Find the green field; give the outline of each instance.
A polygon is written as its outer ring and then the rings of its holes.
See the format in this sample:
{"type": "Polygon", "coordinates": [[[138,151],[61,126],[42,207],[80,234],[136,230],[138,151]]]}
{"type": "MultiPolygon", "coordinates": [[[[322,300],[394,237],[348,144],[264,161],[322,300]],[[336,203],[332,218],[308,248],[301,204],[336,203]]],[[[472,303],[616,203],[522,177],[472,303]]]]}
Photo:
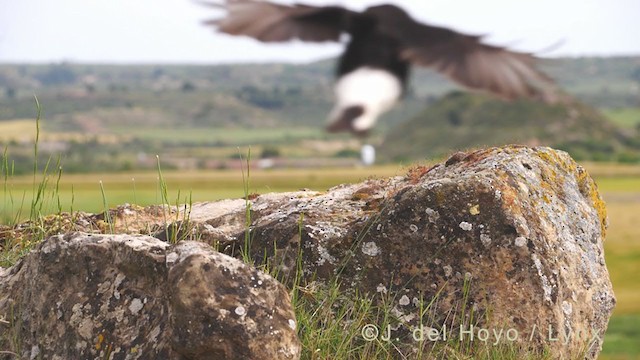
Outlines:
{"type": "MultiPolygon", "coordinates": [[[[59,181],[56,175],[50,175],[47,180],[49,190],[45,199],[43,214],[57,212],[59,203],[63,211],[76,211],[99,212],[104,210],[101,185],[104,189],[106,199],[110,207],[125,203],[134,203],[140,205],[148,205],[161,203],[162,199],[158,172],[142,172],[138,173],[92,174],[63,174],[59,181]]],[[[402,174],[403,170],[398,165],[372,168],[291,170],[251,170],[249,184],[251,193],[259,193],[293,191],[305,188],[322,191],[340,183],[357,182],[373,176],[385,177],[402,174]]],[[[209,201],[227,198],[239,198],[244,196],[243,181],[243,174],[241,170],[218,170],[220,171],[174,172],[166,172],[161,174],[167,185],[169,198],[172,203],[183,202],[189,197],[193,201],[209,201]]],[[[1,204],[0,217],[5,223],[20,213],[28,215],[32,198],[34,180],[32,176],[11,177],[2,185],[5,189],[1,204]]],[[[40,184],[42,179],[38,178],[36,182],[40,184]]]]}
{"type": "MultiPolygon", "coordinates": [[[[640,229],[638,225],[640,218],[640,178],[635,178],[636,191],[618,191],[614,188],[604,192],[607,203],[610,224],[605,245],[605,256],[615,294],[618,301],[606,336],[601,359],[640,359],[640,279],[637,275],[640,271],[640,229]]],[[[630,179],[622,179],[622,188],[628,189],[630,179]]],[[[616,182],[612,179],[607,179],[608,188],[616,182]]]]}
{"type": "Polygon", "coordinates": [[[163,128],[155,129],[141,128],[135,129],[124,127],[115,127],[110,129],[112,133],[127,136],[133,136],[140,139],[160,141],[164,143],[183,143],[196,144],[200,143],[209,144],[214,143],[225,144],[229,144],[229,139],[234,139],[232,144],[248,144],[281,142],[286,140],[303,138],[307,139],[327,137],[325,132],[320,128],[313,128],[309,127],[301,128],[292,128],[285,130],[280,128],[266,129],[258,129],[252,132],[252,129],[232,128],[225,128],[217,129],[209,127],[195,128],[180,128],[168,130],[163,128]]]}

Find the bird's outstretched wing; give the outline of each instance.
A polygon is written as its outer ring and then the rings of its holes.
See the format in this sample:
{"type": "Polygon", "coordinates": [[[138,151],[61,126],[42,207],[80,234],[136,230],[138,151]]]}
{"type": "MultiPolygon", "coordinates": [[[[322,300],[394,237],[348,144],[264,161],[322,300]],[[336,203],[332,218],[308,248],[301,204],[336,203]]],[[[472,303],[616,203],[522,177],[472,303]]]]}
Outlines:
{"type": "Polygon", "coordinates": [[[228,13],[224,18],[206,21],[205,24],[214,26],[221,32],[236,35],[245,35],[264,42],[280,42],[294,39],[317,42],[328,41],[338,41],[342,32],[346,31],[351,17],[359,14],[338,6],[317,7],[308,5],[296,4],[291,6],[252,0],[228,0],[222,4],[209,3],[209,5],[225,9],[228,13]]]}
{"type": "Polygon", "coordinates": [[[463,34],[449,29],[421,24],[410,19],[399,26],[385,26],[384,17],[378,21],[382,31],[389,33],[401,42],[403,48],[401,56],[415,64],[431,67],[462,85],[474,89],[487,91],[504,98],[510,99],[522,97],[529,97],[540,98],[547,101],[554,101],[555,88],[553,80],[536,68],[537,58],[531,54],[522,52],[512,51],[506,48],[482,43],[482,37],[463,34]]]}

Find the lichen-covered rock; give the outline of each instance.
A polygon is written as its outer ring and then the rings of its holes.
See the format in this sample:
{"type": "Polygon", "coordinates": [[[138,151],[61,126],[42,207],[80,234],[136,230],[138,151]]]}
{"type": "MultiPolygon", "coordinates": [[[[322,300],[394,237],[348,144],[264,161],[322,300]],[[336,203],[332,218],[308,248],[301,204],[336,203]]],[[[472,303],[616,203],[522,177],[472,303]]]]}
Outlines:
{"type": "Polygon", "coordinates": [[[287,293],[283,286],[271,277],[235,259],[217,252],[212,252],[207,244],[186,241],[179,243],[167,257],[167,263],[169,268],[168,283],[170,290],[170,313],[173,349],[190,359],[299,359],[300,348],[296,333],[296,322],[287,293]]]}
{"type": "MultiPolygon", "coordinates": [[[[288,285],[300,272],[306,280],[338,279],[346,291],[355,291],[391,301],[393,335],[413,343],[409,335],[421,323],[420,308],[429,304],[428,325],[439,330],[446,325],[450,335],[471,338],[472,325],[474,338],[494,342],[514,342],[536,350],[549,350],[555,358],[597,357],[615,300],[605,263],[602,244],[607,226],[605,207],[592,178],[565,153],[548,148],[509,146],[456,154],[444,163],[431,167],[415,167],[403,176],[335,187],[325,192],[303,191],[288,193],[255,195],[250,198],[196,204],[186,209],[164,207],[142,208],[124,206],[110,212],[117,231],[150,233],[164,240],[196,239],[215,246],[228,255],[237,256],[246,248],[256,265],[266,261],[288,285]],[[166,225],[167,218],[184,220],[166,225]]],[[[93,230],[104,216],[89,215],[82,218],[93,230]]],[[[207,261],[203,256],[183,264],[185,271],[207,261]]],[[[173,305],[178,309],[184,298],[175,297],[173,305]]],[[[182,322],[175,322],[176,330],[186,325],[182,322]]],[[[182,250],[177,247],[174,252],[179,259],[182,250]]],[[[204,326],[191,331],[206,332],[204,326]]]]}
{"type": "Polygon", "coordinates": [[[566,153],[552,149],[511,146],[456,154],[445,162],[430,168],[414,167],[406,176],[339,186],[324,193],[308,191],[257,196],[247,203],[243,200],[196,204],[191,210],[192,222],[182,225],[176,237],[196,237],[218,245],[228,254],[238,254],[248,237],[254,261],[259,263],[267,259],[272,266],[276,266],[285,281],[295,276],[298,253],[302,254],[303,274],[309,279],[332,279],[338,276],[345,289],[396,299],[392,312],[398,322],[396,335],[401,337],[420,323],[419,305],[436,298],[430,309],[431,326],[467,330],[472,325],[499,334],[488,340],[514,342],[539,350],[548,349],[561,358],[583,353],[588,358],[597,357],[615,300],[604,260],[602,244],[606,228],[606,209],[593,181],[566,153]],[[250,209],[250,236],[246,237],[247,205],[250,209]]]}
{"type": "Polygon", "coordinates": [[[238,260],[216,252],[203,243],[183,242],[175,246],[148,236],[74,234],[49,238],[13,267],[0,272],[0,318],[5,319],[0,327],[18,341],[21,359],[86,359],[298,359],[300,350],[294,314],[286,290],[275,280],[238,260]]]}
{"type": "MultiPolygon", "coordinates": [[[[382,204],[380,212],[367,231],[353,229],[347,237],[354,239],[355,254],[342,273],[351,286],[367,289],[381,287],[397,294],[396,314],[409,324],[415,324],[419,296],[437,297],[436,323],[443,324],[452,309],[463,306],[474,311],[478,323],[475,329],[489,329],[489,341],[498,340],[500,330],[504,341],[509,330],[514,341],[551,350],[558,358],[585,353],[588,358],[597,357],[615,300],[605,262],[602,244],[606,227],[605,206],[591,177],[565,153],[546,148],[507,147],[457,154],[444,163],[405,179],[405,185],[382,204]],[[406,295],[412,302],[399,303],[406,295]]],[[[469,330],[471,325],[465,321],[451,324],[469,330]]]]}

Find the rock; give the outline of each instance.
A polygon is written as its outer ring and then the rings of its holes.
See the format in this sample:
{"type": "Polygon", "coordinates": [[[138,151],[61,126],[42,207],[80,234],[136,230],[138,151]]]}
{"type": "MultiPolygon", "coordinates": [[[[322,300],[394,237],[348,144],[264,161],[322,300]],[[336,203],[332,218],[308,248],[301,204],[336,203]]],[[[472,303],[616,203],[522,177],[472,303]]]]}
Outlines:
{"type": "MultiPolygon", "coordinates": [[[[536,351],[549,351],[553,358],[597,358],[615,300],[604,257],[602,244],[607,226],[605,207],[592,178],[565,153],[542,147],[536,148],[510,146],[455,154],[445,162],[432,167],[414,167],[406,175],[387,179],[372,179],[356,184],[338,186],[325,192],[304,191],[253,196],[248,200],[241,199],[195,204],[187,209],[159,207],[145,209],[125,206],[111,212],[117,231],[149,233],[166,240],[195,239],[208,243],[226,254],[238,257],[246,248],[255,265],[268,263],[289,287],[302,266],[302,281],[338,279],[344,289],[382,299],[392,299],[393,334],[410,346],[400,351],[411,351],[411,333],[420,323],[420,304],[430,304],[428,315],[430,328],[442,329],[444,325],[456,336],[466,337],[490,335],[487,341],[513,342],[536,351]],[[171,216],[153,216],[154,211],[171,212],[171,216]],[[165,225],[165,218],[184,220],[165,225]]],[[[84,223],[97,224],[101,215],[88,215],[84,223]]]]}
{"type": "MultiPolygon", "coordinates": [[[[489,341],[498,340],[493,331],[518,335],[515,340],[540,349],[548,347],[556,358],[569,358],[586,350],[586,358],[597,358],[615,300],[604,258],[603,243],[606,227],[606,211],[592,178],[565,153],[544,148],[507,147],[476,151],[453,157],[444,164],[412,173],[403,180],[404,185],[383,203],[376,219],[358,229],[353,228],[346,237],[354,240],[355,254],[341,274],[349,286],[371,290],[382,284],[392,292],[428,302],[437,295],[436,324],[442,325],[452,309],[472,308],[478,321],[474,328],[490,330],[489,341]]],[[[418,319],[416,306],[397,305],[397,315],[406,319],[418,319]]],[[[470,330],[472,324],[466,319],[450,325],[470,330]]],[[[417,325],[415,321],[407,321],[408,327],[417,325]]]]}
{"type": "Polygon", "coordinates": [[[249,359],[299,359],[300,347],[296,332],[295,318],[286,289],[273,278],[235,259],[214,251],[208,245],[186,241],[174,246],[149,236],[111,235],[94,235],[75,233],[63,236],[54,236],[45,241],[13,267],[0,272],[0,318],[7,320],[1,324],[20,342],[19,351],[22,358],[73,359],[249,359]]]}
{"type": "Polygon", "coordinates": [[[181,223],[173,237],[195,237],[219,246],[227,254],[240,254],[245,238],[250,239],[251,254],[256,264],[266,260],[277,268],[283,280],[290,283],[295,274],[297,254],[303,254],[303,275],[308,279],[340,279],[345,289],[373,295],[390,293],[399,302],[391,309],[398,322],[396,336],[407,338],[409,331],[419,325],[418,304],[437,298],[430,310],[431,326],[467,331],[472,327],[502,334],[501,341],[509,330],[510,340],[538,351],[547,349],[557,357],[567,358],[584,352],[586,358],[597,358],[615,300],[605,263],[602,244],[607,224],[605,206],[592,179],[566,153],[550,149],[512,146],[456,154],[445,162],[431,168],[415,167],[405,176],[339,186],[324,193],[308,191],[260,195],[246,203],[243,199],[193,205],[190,224],[181,223]],[[247,219],[251,223],[249,236],[245,237],[247,219]],[[467,308],[466,313],[451,316],[467,308]]]}

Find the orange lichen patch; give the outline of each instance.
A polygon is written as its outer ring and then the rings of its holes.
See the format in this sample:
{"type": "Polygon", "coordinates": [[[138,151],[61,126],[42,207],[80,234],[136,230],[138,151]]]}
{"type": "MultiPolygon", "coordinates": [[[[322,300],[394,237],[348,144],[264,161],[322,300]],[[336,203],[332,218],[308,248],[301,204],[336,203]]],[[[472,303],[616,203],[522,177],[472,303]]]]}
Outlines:
{"type": "Polygon", "coordinates": [[[357,201],[365,201],[369,199],[375,192],[375,190],[370,187],[363,187],[354,192],[352,196],[352,200],[357,201]]]}
{"type": "MultiPolygon", "coordinates": [[[[544,161],[550,164],[554,164],[557,167],[563,170],[567,173],[573,174],[577,173],[577,169],[578,165],[565,153],[557,151],[547,148],[534,148],[535,154],[544,161]],[[562,156],[563,153],[566,156],[562,156]]],[[[556,178],[557,174],[553,173],[552,180],[556,178]]]]}
{"type": "Polygon", "coordinates": [[[538,155],[543,159],[548,158],[556,163],[563,169],[569,173],[574,175],[578,184],[579,189],[582,195],[590,199],[592,204],[598,213],[601,222],[603,237],[606,229],[606,206],[598,191],[597,186],[586,170],[574,162],[572,161],[568,161],[563,157],[558,156],[556,152],[539,152],[538,155]]]}
{"type": "MultiPolygon", "coordinates": [[[[581,194],[590,200],[592,205],[597,212],[600,222],[603,240],[605,238],[607,225],[607,216],[606,205],[599,193],[597,186],[591,177],[585,169],[576,163],[567,156],[560,156],[561,153],[554,151],[547,151],[536,149],[536,155],[546,162],[555,164],[561,169],[574,176],[577,182],[581,194]]],[[[548,183],[553,186],[556,192],[562,194],[562,184],[558,184],[556,180],[558,174],[554,173],[545,173],[544,176],[548,179],[548,183]]],[[[547,185],[543,182],[543,186],[547,185]]]]}
{"type": "Polygon", "coordinates": [[[597,185],[589,175],[585,169],[580,166],[578,166],[576,170],[577,174],[576,178],[577,180],[580,192],[586,197],[591,200],[593,206],[597,212],[600,220],[603,241],[606,237],[607,221],[607,214],[606,205],[599,193],[597,185]]]}
{"type": "Polygon", "coordinates": [[[489,148],[487,149],[482,149],[476,150],[467,154],[462,160],[462,161],[470,163],[475,163],[480,161],[484,159],[488,156],[493,153],[494,148],[489,148]]]}
{"type": "Polygon", "coordinates": [[[518,207],[517,203],[518,195],[513,187],[505,186],[499,189],[501,192],[501,197],[504,208],[509,209],[517,209],[518,207]]]}
{"type": "Polygon", "coordinates": [[[367,181],[367,185],[359,188],[351,195],[351,200],[356,201],[363,201],[366,203],[364,209],[367,212],[376,212],[380,211],[380,207],[386,196],[384,191],[385,183],[381,183],[378,181],[367,181]]]}
{"type": "Polygon", "coordinates": [[[457,152],[450,156],[445,162],[445,166],[450,166],[460,162],[464,160],[465,158],[469,156],[467,153],[463,152],[457,152]]]}
{"type": "Polygon", "coordinates": [[[410,183],[413,184],[417,184],[425,174],[429,172],[433,167],[434,166],[430,166],[418,165],[410,168],[405,176],[410,183]]]}
{"type": "Polygon", "coordinates": [[[102,347],[103,341],[104,343],[105,338],[103,334],[99,334],[96,341],[95,348],[96,350],[100,350],[102,347]]]}

